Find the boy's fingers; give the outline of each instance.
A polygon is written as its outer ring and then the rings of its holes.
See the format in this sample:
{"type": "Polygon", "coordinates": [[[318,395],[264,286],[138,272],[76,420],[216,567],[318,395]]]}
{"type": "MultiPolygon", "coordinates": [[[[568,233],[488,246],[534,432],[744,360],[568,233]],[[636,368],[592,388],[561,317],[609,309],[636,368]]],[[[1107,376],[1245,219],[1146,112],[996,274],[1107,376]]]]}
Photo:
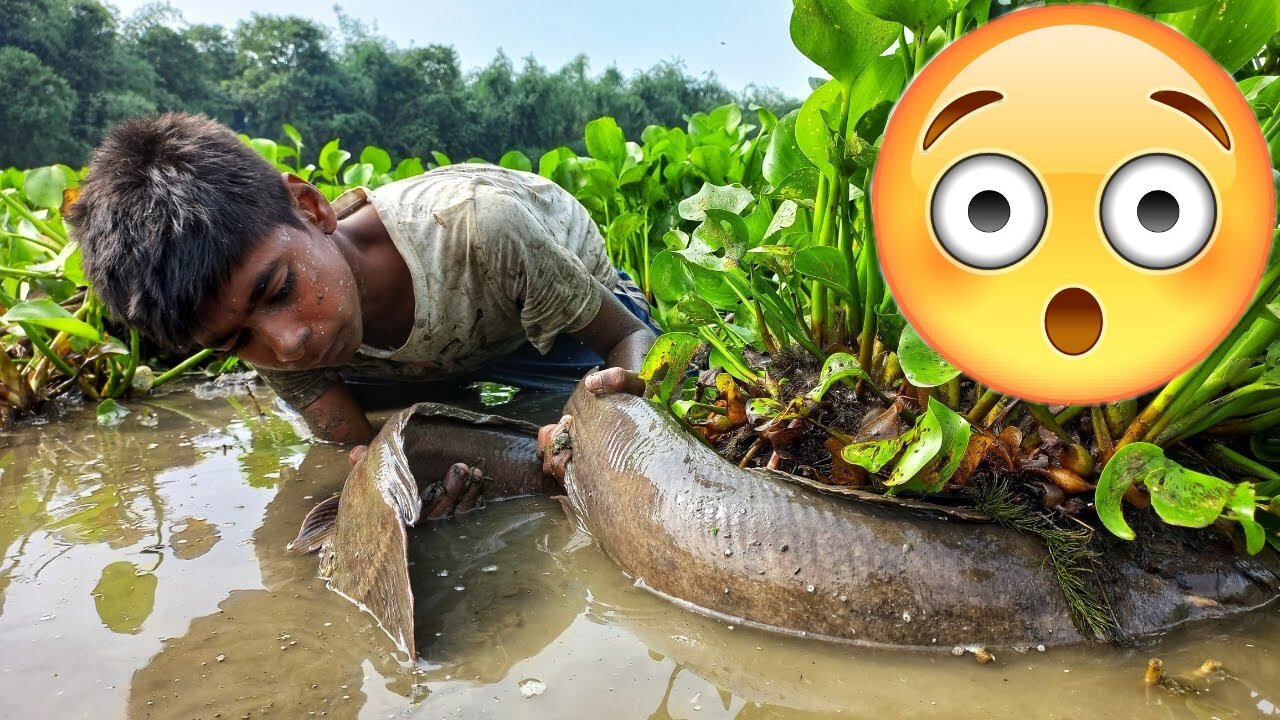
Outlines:
{"type": "Polygon", "coordinates": [[[471,482],[465,494],[459,501],[454,509],[455,513],[466,513],[476,508],[480,502],[481,495],[483,491],[484,478],[482,473],[477,469],[473,469],[472,474],[471,482]]]}
{"type": "Polygon", "coordinates": [[[599,395],[622,393],[640,396],[645,392],[645,384],[634,371],[629,371],[623,368],[614,367],[592,373],[586,376],[584,383],[588,391],[594,394],[599,395]]]}
{"type": "Polygon", "coordinates": [[[569,432],[573,425],[573,417],[565,414],[557,424],[544,426],[539,430],[538,455],[542,461],[543,473],[563,482],[564,476],[564,467],[572,455],[572,450],[570,445],[569,432]]]}
{"type": "Polygon", "coordinates": [[[436,519],[444,517],[449,514],[462,498],[470,485],[472,477],[470,468],[462,463],[456,463],[449,468],[441,482],[441,490],[433,502],[427,513],[428,519],[436,519]]]}
{"type": "Polygon", "coordinates": [[[553,440],[555,431],[557,424],[549,424],[543,426],[539,429],[537,441],[537,457],[541,459],[546,457],[547,450],[550,446],[553,440]]]}
{"type": "Polygon", "coordinates": [[[565,476],[567,471],[567,464],[572,458],[572,449],[566,449],[548,458],[544,470],[548,474],[555,478],[563,485],[565,476]]]}
{"type": "Polygon", "coordinates": [[[350,466],[354,467],[367,453],[368,449],[368,445],[357,445],[350,450],[348,458],[350,466]]]}

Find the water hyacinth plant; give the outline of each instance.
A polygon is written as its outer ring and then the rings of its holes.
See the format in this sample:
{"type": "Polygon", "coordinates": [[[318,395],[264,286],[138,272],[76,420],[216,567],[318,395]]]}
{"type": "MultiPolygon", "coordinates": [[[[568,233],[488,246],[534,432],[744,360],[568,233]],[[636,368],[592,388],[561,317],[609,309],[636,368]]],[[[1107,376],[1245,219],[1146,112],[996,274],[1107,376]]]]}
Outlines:
{"type": "Polygon", "coordinates": [[[91,399],[118,397],[136,384],[150,381],[138,376],[140,340],[136,331],[126,331],[121,338],[104,332],[103,307],[88,288],[81,269],[80,252],[76,244],[68,241],[60,210],[73,199],[80,173],[60,164],[24,172],[10,168],[0,175],[0,303],[4,310],[0,322],[6,334],[0,340],[0,410],[6,422],[15,415],[32,411],[41,400],[74,386],[91,399]]]}
{"type": "MultiPolygon", "coordinates": [[[[1019,4],[987,1],[795,0],[790,30],[796,47],[831,74],[798,108],[773,126],[758,177],[743,184],[708,183],[678,206],[681,222],[663,235],[664,248],[653,257],[648,280],[667,332],[645,363],[653,398],[734,463],[787,470],[817,481],[892,495],[906,493],[1008,509],[989,495],[993,481],[1010,490],[1018,506],[1055,526],[1093,529],[1093,514],[1117,537],[1133,538],[1122,504],[1151,509],[1165,523],[1195,528],[1215,526],[1251,554],[1280,545],[1280,475],[1267,464],[1280,458],[1280,382],[1275,365],[1280,361],[1280,264],[1272,264],[1242,322],[1209,357],[1153,395],[1092,407],[1048,407],[1001,395],[960,375],[904,322],[879,272],[869,208],[870,179],[888,114],[911,78],[949,42],[1019,4]]],[[[1275,159],[1280,156],[1280,87],[1274,74],[1280,11],[1272,2],[1131,0],[1111,3],[1167,22],[1197,42],[1231,73],[1256,114],[1275,159]]]]}

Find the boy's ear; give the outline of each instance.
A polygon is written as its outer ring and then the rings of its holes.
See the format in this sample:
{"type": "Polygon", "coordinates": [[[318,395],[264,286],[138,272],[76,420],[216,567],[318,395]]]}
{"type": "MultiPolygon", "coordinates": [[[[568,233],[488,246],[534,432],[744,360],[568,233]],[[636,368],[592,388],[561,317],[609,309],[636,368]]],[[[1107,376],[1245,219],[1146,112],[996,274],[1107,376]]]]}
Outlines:
{"type": "Polygon", "coordinates": [[[281,175],[282,182],[292,198],[292,204],[302,215],[316,224],[326,234],[332,234],[336,229],[337,221],[336,214],[326,197],[315,187],[295,174],[286,172],[281,175]]]}

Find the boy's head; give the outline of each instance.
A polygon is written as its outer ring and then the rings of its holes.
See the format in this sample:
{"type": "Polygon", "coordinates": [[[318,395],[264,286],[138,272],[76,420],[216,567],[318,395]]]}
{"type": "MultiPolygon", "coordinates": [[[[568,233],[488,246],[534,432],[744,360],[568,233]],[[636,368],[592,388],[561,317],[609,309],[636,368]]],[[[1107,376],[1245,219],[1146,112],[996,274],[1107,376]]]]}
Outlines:
{"type": "Polygon", "coordinates": [[[350,267],[330,237],[336,224],[331,206],[315,188],[295,177],[284,177],[226,127],[204,117],[169,113],[127,120],[111,130],[95,151],[79,197],[66,215],[74,237],[82,243],[85,272],[112,313],[168,348],[182,349],[194,344],[238,352],[243,358],[263,367],[298,368],[340,364],[360,343],[359,301],[350,267]]]}

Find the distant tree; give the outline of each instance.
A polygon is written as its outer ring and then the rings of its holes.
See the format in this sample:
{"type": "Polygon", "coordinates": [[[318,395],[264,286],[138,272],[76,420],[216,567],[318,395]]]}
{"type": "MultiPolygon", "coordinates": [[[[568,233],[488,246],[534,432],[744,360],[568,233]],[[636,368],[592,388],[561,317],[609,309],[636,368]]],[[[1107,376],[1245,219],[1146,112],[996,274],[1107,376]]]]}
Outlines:
{"type": "Polygon", "coordinates": [[[65,21],[65,3],[58,0],[0,0],[0,43],[0,47],[16,47],[30,52],[47,65],[51,65],[63,47],[63,28],[65,21]]]}
{"type": "Polygon", "coordinates": [[[745,88],[742,99],[744,105],[756,105],[761,107],[768,108],[780,116],[801,106],[801,101],[791,97],[772,87],[750,84],[745,88]]]}
{"type": "Polygon", "coordinates": [[[93,145],[107,128],[127,116],[156,110],[149,98],[154,94],[155,70],[150,64],[132,54],[131,48],[121,45],[115,18],[107,8],[95,0],[72,0],[68,4],[61,49],[57,59],[52,64],[77,94],[77,107],[72,119],[72,132],[82,142],[93,145]]]}
{"type": "MultiPolygon", "coordinates": [[[[132,25],[134,53],[154,68],[155,79],[153,103],[158,110],[182,110],[201,113],[226,122],[232,121],[234,107],[230,96],[222,86],[231,76],[222,60],[229,60],[231,54],[222,29],[203,26],[191,29],[177,28],[158,22],[132,25]],[[221,47],[226,50],[226,57],[220,57],[214,50],[221,47]],[[216,30],[216,35],[210,34],[208,30],[216,30]]],[[[157,21],[168,20],[167,16],[152,16],[157,21]]]]}
{"type": "Polygon", "coordinates": [[[663,61],[631,79],[631,91],[648,111],[645,123],[672,126],[684,126],[683,115],[700,110],[709,110],[737,99],[710,74],[697,78],[690,77],[685,72],[683,63],[679,61],[663,61]]]}
{"type": "Polygon", "coordinates": [[[283,123],[290,122],[311,137],[337,136],[344,129],[334,121],[341,113],[359,110],[347,76],[332,54],[329,33],[321,26],[305,18],[256,15],[251,20],[240,23],[234,31],[235,61],[236,74],[228,84],[231,96],[243,113],[242,131],[255,135],[275,136],[283,123]]]}
{"type": "Polygon", "coordinates": [[[770,88],[752,88],[738,98],[711,75],[691,77],[679,61],[662,62],[629,78],[612,66],[592,76],[588,59],[580,54],[553,72],[531,57],[515,63],[501,51],[487,65],[467,73],[452,46],[398,47],[367,24],[340,12],[337,33],[306,18],[256,14],[230,31],[215,25],[188,25],[180,13],[163,0],[145,5],[123,21],[98,0],[0,0],[0,74],[5,78],[6,102],[0,113],[0,164],[82,163],[107,127],[130,115],[170,109],[204,113],[252,136],[279,137],[283,123],[295,124],[307,139],[306,152],[316,153],[325,141],[339,136],[352,151],[376,143],[397,156],[426,156],[437,149],[460,161],[475,155],[496,161],[506,150],[520,149],[536,161],[543,151],[562,144],[584,152],[582,133],[586,122],[601,115],[613,115],[630,138],[638,138],[647,124],[685,125],[684,116],[734,101],[754,102],[782,112],[797,103],[770,88]]]}
{"type": "Polygon", "coordinates": [[[76,95],[68,83],[32,53],[15,47],[0,47],[0,87],[4,87],[9,98],[22,101],[0,102],[0,167],[30,167],[60,161],[73,163],[84,157],[87,147],[79,143],[69,132],[72,114],[76,105],[76,95]]]}

